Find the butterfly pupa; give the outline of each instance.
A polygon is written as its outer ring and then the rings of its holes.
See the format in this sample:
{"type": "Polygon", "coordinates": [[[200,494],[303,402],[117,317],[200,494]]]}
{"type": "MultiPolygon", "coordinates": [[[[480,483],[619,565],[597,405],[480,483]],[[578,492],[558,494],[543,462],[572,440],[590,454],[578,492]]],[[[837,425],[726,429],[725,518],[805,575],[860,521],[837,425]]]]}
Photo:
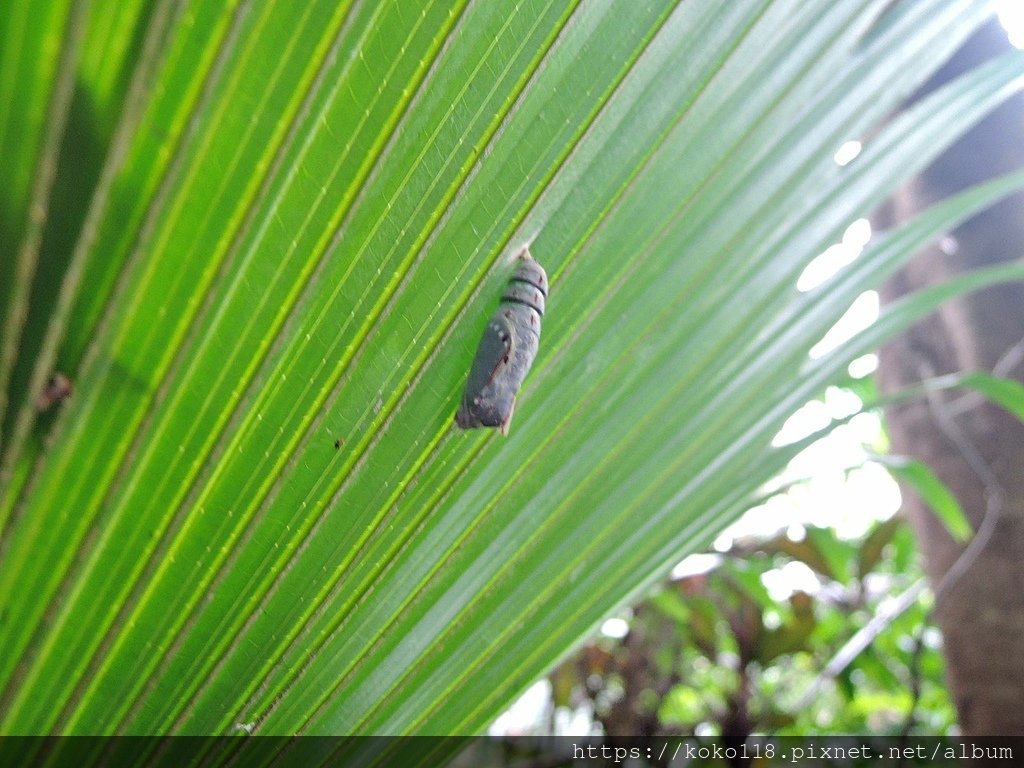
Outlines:
{"type": "Polygon", "coordinates": [[[459,428],[496,427],[506,436],[514,411],[516,396],[537,354],[548,286],[546,272],[526,250],[501,297],[499,306],[488,322],[478,347],[455,419],[459,428]]]}

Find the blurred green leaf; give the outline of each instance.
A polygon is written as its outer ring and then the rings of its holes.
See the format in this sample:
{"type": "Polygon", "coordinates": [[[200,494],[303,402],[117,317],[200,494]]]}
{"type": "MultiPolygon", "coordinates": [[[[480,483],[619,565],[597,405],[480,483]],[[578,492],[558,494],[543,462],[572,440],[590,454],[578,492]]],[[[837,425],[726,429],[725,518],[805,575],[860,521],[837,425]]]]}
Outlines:
{"type": "Polygon", "coordinates": [[[909,563],[915,556],[916,549],[912,533],[909,529],[905,527],[900,530],[893,539],[893,543],[895,546],[894,561],[894,565],[897,570],[901,572],[906,571],[909,563]]]}
{"type": "Polygon", "coordinates": [[[805,593],[797,592],[790,599],[791,613],[780,627],[765,632],[757,656],[760,663],[767,665],[779,657],[805,650],[812,650],[808,642],[817,625],[812,598],[805,593]]]}
{"type": "Polygon", "coordinates": [[[971,372],[962,377],[963,385],[972,388],[986,396],[991,401],[1001,406],[1024,422],[1024,385],[1013,379],[1004,378],[981,372],[971,372]]]}
{"type": "Polygon", "coordinates": [[[823,550],[822,543],[827,548],[835,541],[833,532],[808,526],[805,530],[807,534],[801,540],[795,540],[786,533],[781,533],[773,538],[756,544],[756,550],[770,554],[784,554],[804,564],[826,579],[840,580],[844,570],[842,565],[837,569],[823,550]]]}
{"type": "Polygon", "coordinates": [[[879,562],[886,547],[890,544],[897,533],[905,524],[901,517],[894,516],[873,526],[857,550],[857,572],[858,578],[862,578],[871,572],[879,562]]]}
{"type": "Polygon", "coordinates": [[[763,565],[756,563],[750,563],[739,560],[730,560],[723,568],[719,570],[740,594],[757,604],[761,609],[770,609],[775,607],[776,603],[765,587],[761,578],[765,569],[763,565]]]}
{"type": "Polygon", "coordinates": [[[970,388],[983,395],[992,402],[1002,407],[1024,422],[1024,385],[1015,380],[993,375],[982,371],[949,374],[932,378],[881,398],[874,397],[870,407],[879,407],[886,404],[923,396],[926,392],[943,391],[956,388],[970,388]]]}
{"type": "Polygon", "coordinates": [[[823,561],[827,564],[824,573],[832,579],[841,583],[847,582],[851,577],[856,552],[851,544],[838,538],[833,530],[814,526],[805,527],[806,535],[806,543],[813,547],[823,561]]]}
{"type": "Polygon", "coordinates": [[[677,591],[670,589],[666,589],[658,592],[650,598],[651,604],[662,614],[682,626],[686,625],[690,616],[690,610],[686,603],[677,591]]]}
{"type": "Polygon", "coordinates": [[[907,457],[893,456],[880,456],[875,459],[888,469],[899,479],[903,481],[917,492],[933,511],[953,538],[961,542],[967,541],[973,535],[973,530],[954,494],[950,490],[933,471],[921,462],[907,457]]]}

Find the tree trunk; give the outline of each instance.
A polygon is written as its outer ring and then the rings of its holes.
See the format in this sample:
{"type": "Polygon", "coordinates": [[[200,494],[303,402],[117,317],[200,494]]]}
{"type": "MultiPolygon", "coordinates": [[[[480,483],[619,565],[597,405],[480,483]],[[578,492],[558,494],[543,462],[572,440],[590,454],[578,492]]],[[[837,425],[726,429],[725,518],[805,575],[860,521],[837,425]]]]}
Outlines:
{"type": "MultiPolygon", "coordinates": [[[[926,571],[937,593],[936,617],[944,635],[949,685],[964,736],[1024,734],[1024,426],[1011,415],[971,394],[944,393],[889,409],[888,425],[894,451],[922,459],[941,477],[961,503],[979,538],[964,558],[965,547],[954,542],[933,513],[907,488],[903,507],[917,534],[924,555],[926,571]]],[[[1024,286],[1013,284],[986,290],[952,302],[881,351],[878,378],[882,392],[892,392],[929,377],[957,371],[985,370],[1024,381],[1024,286]]],[[[880,217],[884,222],[904,220],[958,189],[1024,165],[1024,99],[1014,98],[970,133],[892,200],[880,217]]],[[[924,252],[884,288],[883,302],[979,266],[1024,258],[1024,195],[1017,195],[965,223],[942,242],[924,252]]],[[[973,38],[932,80],[927,90],[1009,47],[1004,31],[994,23],[973,38]]]]}

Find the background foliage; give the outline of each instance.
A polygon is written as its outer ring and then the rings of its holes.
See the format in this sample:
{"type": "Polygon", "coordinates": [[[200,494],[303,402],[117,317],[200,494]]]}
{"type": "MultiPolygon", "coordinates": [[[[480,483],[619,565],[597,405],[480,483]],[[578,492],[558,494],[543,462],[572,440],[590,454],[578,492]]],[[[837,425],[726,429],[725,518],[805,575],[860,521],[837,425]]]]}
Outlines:
{"type": "Polygon", "coordinates": [[[897,517],[876,525],[858,540],[844,540],[829,528],[809,528],[801,541],[785,535],[736,543],[709,572],[674,579],[629,613],[629,633],[621,639],[602,637],[551,673],[553,720],[545,732],[557,732],[556,716],[567,714],[563,708],[591,715],[603,733],[615,736],[634,734],[720,737],[728,744],[741,744],[751,735],[944,734],[955,725],[955,714],[945,688],[938,632],[930,616],[930,599],[911,599],[909,609],[892,616],[897,597],[921,595],[915,587],[923,577],[916,564],[913,537],[897,517]],[[765,574],[796,562],[809,566],[818,583],[812,591],[796,589],[781,602],[764,587],[765,574]],[[857,633],[882,619],[869,645],[843,663],[836,663],[857,633]]]}

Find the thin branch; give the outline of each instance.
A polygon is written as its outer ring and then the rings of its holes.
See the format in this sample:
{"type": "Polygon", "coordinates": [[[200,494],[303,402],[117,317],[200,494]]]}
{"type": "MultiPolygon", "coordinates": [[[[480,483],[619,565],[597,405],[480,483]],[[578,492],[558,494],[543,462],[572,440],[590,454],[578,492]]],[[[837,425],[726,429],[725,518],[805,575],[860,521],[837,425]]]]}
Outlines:
{"type": "MultiPolygon", "coordinates": [[[[1005,493],[996,476],[975,445],[954,422],[953,417],[948,408],[940,399],[937,392],[926,389],[925,393],[930,412],[940,430],[953,444],[985,488],[986,510],[976,534],[942,577],[934,590],[936,606],[940,605],[954,585],[967,572],[990,541],[1003,510],[1005,493]]],[[[918,367],[923,379],[928,374],[934,375],[934,371],[925,371],[926,364],[922,361],[918,367]]]]}

